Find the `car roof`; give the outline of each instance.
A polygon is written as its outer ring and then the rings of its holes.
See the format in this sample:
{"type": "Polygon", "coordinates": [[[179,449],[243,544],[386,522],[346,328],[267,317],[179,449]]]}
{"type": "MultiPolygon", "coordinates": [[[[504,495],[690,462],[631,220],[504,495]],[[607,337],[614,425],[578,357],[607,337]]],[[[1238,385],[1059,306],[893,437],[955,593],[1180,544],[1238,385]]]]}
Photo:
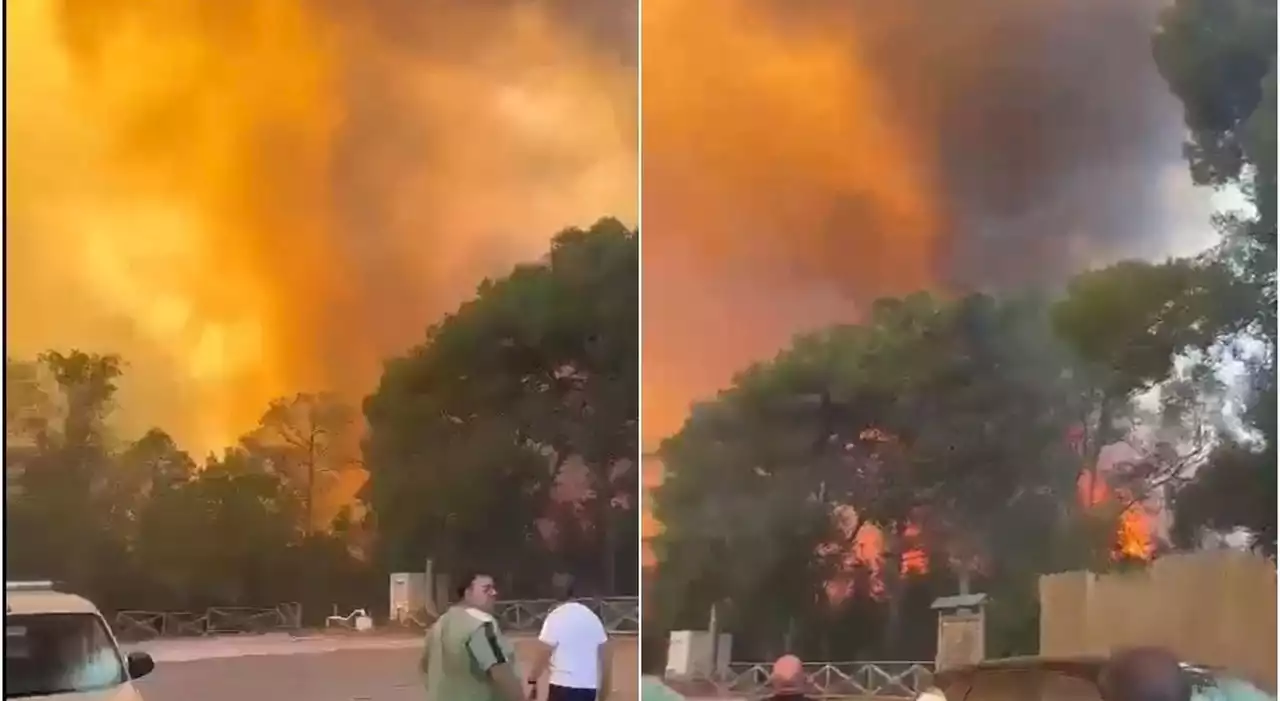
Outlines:
{"type": "Polygon", "coordinates": [[[23,615],[42,614],[80,613],[99,614],[98,608],[88,600],[78,595],[52,590],[18,590],[20,591],[5,591],[5,614],[23,615]]]}
{"type": "MultiPolygon", "coordinates": [[[[934,675],[934,682],[938,687],[968,679],[985,672],[1032,670],[1054,672],[1093,681],[1097,679],[1109,658],[1102,655],[1081,655],[1056,657],[1026,656],[982,661],[976,664],[961,666],[938,671],[934,675]]],[[[1184,669],[1195,673],[1206,674],[1214,672],[1214,668],[1182,662],[1184,669]]]]}
{"type": "Polygon", "coordinates": [[[1037,655],[1028,655],[1021,658],[1008,658],[997,660],[984,660],[977,663],[940,670],[934,677],[963,677],[984,672],[1012,672],[1023,669],[1040,669],[1069,674],[1095,674],[1107,663],[1107,657],[1100,655],[1089,655],[1067,656],[1063,658],[1043,658],[1037,655]]]}
{"type": "Polygon", "coordinates": [[[1104,656],[1096,655],[1060,657],[1025,656],[983,661],[979,663],[945,669],[935,673],[934,680],[938,686],[966,679],[984,672],[1030,670],[1052,671],[1084,678],[1096,678],[1108,659],[1104,656]]]}

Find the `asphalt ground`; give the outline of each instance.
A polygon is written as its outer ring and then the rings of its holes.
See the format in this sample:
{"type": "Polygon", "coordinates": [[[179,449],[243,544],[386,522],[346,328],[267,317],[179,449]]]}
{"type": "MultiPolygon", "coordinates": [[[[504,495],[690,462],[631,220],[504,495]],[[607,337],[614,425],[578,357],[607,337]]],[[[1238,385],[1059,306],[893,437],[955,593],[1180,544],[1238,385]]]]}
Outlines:
{"type": "MultiPolygon", "coordinates": [[[[422,700],[424,693],[417,671],[420,649],[416,647],[376,649],[338,649],[329,651],[225,656],[167,662],[160,654],[154,672],[137,683],[146,701],[397,701],[422,700]]],[[[635,638],[616,638],[613,643],[613,692],[609,697],[611,701],[637,701],[638,649],[635,638]]],[[[529,650],[529,641],[516,640],[517,661],[525,661],[529,650]]]]}

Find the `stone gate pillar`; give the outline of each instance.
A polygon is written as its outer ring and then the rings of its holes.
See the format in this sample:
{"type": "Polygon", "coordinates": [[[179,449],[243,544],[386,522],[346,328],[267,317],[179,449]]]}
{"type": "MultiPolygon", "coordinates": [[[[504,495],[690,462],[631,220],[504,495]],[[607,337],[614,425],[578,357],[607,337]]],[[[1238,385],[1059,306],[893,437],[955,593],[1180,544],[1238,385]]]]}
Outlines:
{"type": "Polygon", "coordinates": [[[953,596],[942,597],[934,601],[931,608],[938,612],[936,669],[940,670],[953,667],[977,664],[985,658],[985,607],[988,597],[984,594],[961,594],[953,596]]]}

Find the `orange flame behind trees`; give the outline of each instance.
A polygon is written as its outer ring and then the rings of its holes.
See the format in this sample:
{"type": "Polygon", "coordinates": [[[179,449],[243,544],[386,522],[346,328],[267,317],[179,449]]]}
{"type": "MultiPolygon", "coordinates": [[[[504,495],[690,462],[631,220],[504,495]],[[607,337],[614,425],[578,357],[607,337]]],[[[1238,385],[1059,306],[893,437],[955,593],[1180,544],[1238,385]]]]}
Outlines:
{"type": "MultiPolygon", "coordinates": [[[[1094,515],[1106,517],[1109,509],[1118,509],[1110,558],[1117,561],[1128,560],[1149,561],[1154,557],[1157,543],[1157,526],[1154,514],[1144,499],[1138,498],[1131,489],[1111,485],[1106,478],[1107,470],[1083,469],[1077,481],[1079,503],[1094,515]]],[[[864,524],[853,533],[857,521],[855,512],[849,507],[838,507],[835,517],[845,532],[847,542],[826,544],[818,548],[818,556],[838,558],[838,572],[824,587],[831,603],[839,603],[854,594],[860,568],[867,573],[866,584],[872,597],[881,598],[886,594],[883,573],[885,554],[885,540],[883,532],[874,526],[864,524]]],[[[922,574],[929,571],[930,556],[925,547],[923,529],[916,523],[909,523],[904,527],[902,535],[901,575],[922,574]]],[[[980,571],[982,567],[980,560],[969,564],[971,570],[980,571]]]]}
{"type": "MultiPolygon", "coordinates": [[[[819,555],[838,558],[839,572],[826,583],[825,589],[829,599],[834,605],[854,595],[860,578],[858,574],[860,569],[866,573],[865,582],[871,596],[878,599],[884,597],[886,592],[883,574],[886,550],[884,533],[874,525],[864,524],[854,533],[849,533],[856,521],[856,513],[850,507],[838,507],[836,517],[850,539],[843,546],[839,544],[826,544],[818,549],[819,555]]],[[[901,538],[903,549],[899,566],[901,575],[922,574],[928,571],[929,557],[921,542],[922,530],[918,525],[909,523],[904,528],[901,538]]]]}
{"type": "Polygon", "coordinates": [[[1077,481],[1080,503],[1087,509],[1097,513],[1109,508],[1121,507],[1115,529],[1115,539],[1111,557],[1116,560],[1134,559],[1139,560],[1150,560],[1154,556],[1156,547],[1156,527],[1153,516],[1144,501],[1136,498],[1125,489],[1111,486],[1097,469],[1085,469],[1077,481]]]}

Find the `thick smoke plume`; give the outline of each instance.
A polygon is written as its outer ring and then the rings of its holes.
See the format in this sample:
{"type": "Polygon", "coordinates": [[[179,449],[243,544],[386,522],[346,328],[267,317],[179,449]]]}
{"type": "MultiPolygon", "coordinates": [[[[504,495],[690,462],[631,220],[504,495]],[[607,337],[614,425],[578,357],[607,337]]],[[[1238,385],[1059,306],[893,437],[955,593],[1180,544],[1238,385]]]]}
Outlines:
{"type": "Polygon", "coordinates": [[[1126,256],[1159,256],[1204,243],[1208,218],[1205,196],[1192,194],[1180,155],[1181,113],[1154,69],[1149,42],[1159,7],[1154,0],[978,0],[972,2],[841,0],[646,0],[643,6],[644,434],[649,446],[678,428],[691,400],[711,394],[747,363],[773,355],[796,332],[838,321],[853,321],[873,297],[927,288],[945,292],[1057,281],[1088,265],[1126,256]]]}
{"type": "Polygon", "coordinates": [[[222,445],[252,425],[271,397],[303,390],[334,389],[356,399],[373,385],[381,359],[419,340],[428,324],[468,295],[480,278],[542,253],[556,230],[608,215],[636,217],[635,8],[582,0],[539,3],[424,0],[221,0],[19,0],[7,4],[8,354],[22,357],[53,346],[121,353],[129,364],[121,403],[127,431],[159,424],[197,451],[222,445]]]}

